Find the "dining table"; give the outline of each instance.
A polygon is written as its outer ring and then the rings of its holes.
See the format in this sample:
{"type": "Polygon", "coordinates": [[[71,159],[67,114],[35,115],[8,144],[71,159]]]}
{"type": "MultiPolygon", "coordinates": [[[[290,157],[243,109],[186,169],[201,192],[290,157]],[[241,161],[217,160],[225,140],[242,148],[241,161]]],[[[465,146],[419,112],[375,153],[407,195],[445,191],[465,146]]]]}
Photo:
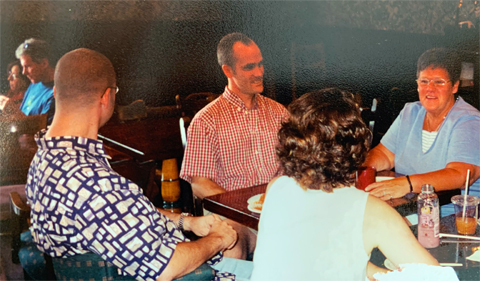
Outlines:
{"type": "MultiPolygon", "coordinates": [[[[466,258],[469,257],[476,251],[480,251],[480,240],[474,240],[468,239],[463,235],[459,235],[466,238],[461,238],[441,237],[439,246],[427,250],[441,265],[448,266],[452,266],[456,272],[459,280],[463,281],[480,279],[480,262],[466,258]]],[[[455,222],[455,214],[454,214],[440,218],[440,234],[452,234],[457,235],[457,232],[455,222]]],[[[371,255],[370,261],[378,266],[389,268],[392,263],[387,262],[385,256],[376,248],[371,255]]],[[[480,225],[477,224],[476,232],[468,236],[480,237],[480,225]]],[[[409,226],[416,237],[417,235],[418,225],[409,226]]]]}
{"type": "MultiPolygon", "coordinates": [[[[220,215],[257,230],[261,212],[249,207],[248,199],[266,192],[267,184],[260,185],[254,186],[206,197],[203,200],[204,208],[209,211],[220,215]]],[[[414,193],[409,193],[402,197],[389,200],[385,202],[396,209],[400,215],[405,216],[412,214],[417,213],[417,198],[418,194],[414,193]]],[[[450,203],[451,197],[460,194],[460,189],[438,192],[440,206],[450,203]]],[[[404,175],[391,171],[377,173],[377,176],[384,176],[399,177],[404,175]]]]}

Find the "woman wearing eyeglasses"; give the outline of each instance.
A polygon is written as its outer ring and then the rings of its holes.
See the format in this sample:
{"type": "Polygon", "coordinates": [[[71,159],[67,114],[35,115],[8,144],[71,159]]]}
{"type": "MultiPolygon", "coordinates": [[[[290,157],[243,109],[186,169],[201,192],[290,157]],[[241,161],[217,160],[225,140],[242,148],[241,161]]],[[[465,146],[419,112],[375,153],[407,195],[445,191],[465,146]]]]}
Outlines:
{"type": "MultiPolygon", "coordinates": [[[[369,152],[365,165],[375,167],[377,171],[388,170],[395,168],[395,172],[406,175],[390,180],[371,184],[365,190],[371,194],[384,200],[401,197],[410,192],[419,193],[423,184],[431,184],[435,187],[435,191],[464,188],[468,170],[470,170],[469,182],[471,195],[480,195],[480,183],[478,179],[480,175],[480,112],[472,106],[466,103],[461,97],[455,98],[459,86],[460,66],[460,60],[454,51],[442,48],[429,49],[419,57],[417,64],[417,82],[420,101],[407,104],[382,139],[380,144],[369,152]]],[[[453,213],[453,206],[442,206],[442,216],[453,213]]]]}
{"type": "Polygon", "coordinates": [[[10,88],[4,96],[9,99],[4,106],[3,111],[13,110],[19,108],[24,96],[24,94],[30,83],[29,79],[26,76],[22,75],[22,68],[19,61],[15,61],[8,64],[7,71],[8,79],[10,88]]]}

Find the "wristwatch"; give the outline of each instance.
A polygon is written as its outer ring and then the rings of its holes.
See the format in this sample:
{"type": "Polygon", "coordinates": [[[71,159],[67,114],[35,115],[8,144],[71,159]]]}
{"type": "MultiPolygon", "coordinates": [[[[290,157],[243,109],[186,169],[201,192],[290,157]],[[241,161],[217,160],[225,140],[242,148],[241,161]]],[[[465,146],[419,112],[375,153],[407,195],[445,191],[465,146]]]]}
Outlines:
{"type": "Polygon", "coordinates": [[[190,216],[190,214],[188,213],[181,213],[178,223],[178,228],[180,231],[184,231],[184,225],[183,227],[184,219],[184,218],[190,216]]]}

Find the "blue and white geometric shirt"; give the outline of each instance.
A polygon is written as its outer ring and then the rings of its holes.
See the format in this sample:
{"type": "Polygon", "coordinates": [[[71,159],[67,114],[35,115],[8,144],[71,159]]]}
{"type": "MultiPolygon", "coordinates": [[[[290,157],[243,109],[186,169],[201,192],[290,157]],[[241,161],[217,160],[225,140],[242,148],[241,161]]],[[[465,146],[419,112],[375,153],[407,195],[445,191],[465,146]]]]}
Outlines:
{"type": "MultiPolygon", "coordinates": [[[[44,138],[46,131],[42,130],[36,137],[38,150],[30,166],[26,188],[27,198],[31,207],[31,232],[34,240],[41,251],[53,257],[71,256],[88,252],[93,252],[99,255],[105,260],[113,264],[125,273],[139,280],[155,280],[163,271],[174,253],[177,243],[188,240],[172,221],[156,210],[155,206],[144,196],[141,189],[134,183],[116,173],[109,165],[102,141],[79,137],[66,136],[50,138],[44,138]]],[[[228,274],[217,273],[217,279],[233,278],[228,274]]],[[[214,264],[222,259],[218,254],[208,262],[214,264]]]]}

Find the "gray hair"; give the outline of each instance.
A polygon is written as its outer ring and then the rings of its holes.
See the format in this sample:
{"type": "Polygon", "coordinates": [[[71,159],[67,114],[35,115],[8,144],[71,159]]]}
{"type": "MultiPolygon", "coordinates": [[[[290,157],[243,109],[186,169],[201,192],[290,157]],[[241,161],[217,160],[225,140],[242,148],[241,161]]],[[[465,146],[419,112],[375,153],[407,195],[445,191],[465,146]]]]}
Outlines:
{"type": "Polygon", "coordinates": [[[50,46],[46,41],[32,38],[26,40],[21,44],[17,47],[15,54],[17,59],[20,59],[21,56],[28,55],[31,57],[34,62],[39,63],[42,59],[46,59],[50,62],[50,46]]]}
{"type": "Polygon", "coordinates": [[[452,49],[444,48],[433,48],[424,52],[419,58],[417,62],[417,79],[421,71],[422,71],[429,67],[436,68],[442,68],[446,70],[452,83],[452,85],[458,81],[459,81],[461,72],[461,61],[456,51],[452,49]]]}

